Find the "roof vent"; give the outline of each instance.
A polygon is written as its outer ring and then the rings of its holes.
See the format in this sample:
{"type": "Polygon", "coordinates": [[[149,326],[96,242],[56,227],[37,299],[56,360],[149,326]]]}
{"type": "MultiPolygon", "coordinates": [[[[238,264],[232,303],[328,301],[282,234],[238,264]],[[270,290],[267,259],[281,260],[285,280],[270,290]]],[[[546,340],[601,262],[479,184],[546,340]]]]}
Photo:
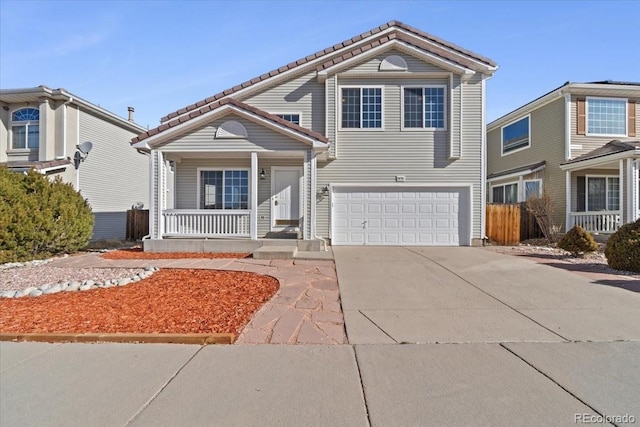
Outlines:
{"type": "Polygon", "coordinates": [[[408,68],[406,61],[401,56],[397,55],[391,55],[383,59],[379,67],[379,71],[406,71],[408,68]]]}
{"type": "Polygon", "coordinates": [[[223,123],[219,126],[215,134],[215,138],[247,138],[248,134],[245,127],[239,122],[230,120],[223,123]]]}
{"type": "Polygon", "coordinates": [[[133,114],[135,110],[134,107],[130,106],[126,109],[128,110],[128,121],[132,122],[134,121],[134,117],[133,114]]]}

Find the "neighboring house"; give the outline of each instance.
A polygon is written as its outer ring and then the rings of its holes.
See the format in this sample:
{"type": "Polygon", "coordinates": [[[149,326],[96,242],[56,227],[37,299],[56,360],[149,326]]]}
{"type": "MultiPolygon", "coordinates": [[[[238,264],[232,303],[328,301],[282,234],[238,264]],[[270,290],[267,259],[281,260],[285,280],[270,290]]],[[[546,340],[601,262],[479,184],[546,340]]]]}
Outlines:
{"type": "Polygon", "coordinates": [[[592,232],[611,233],[624,223],[630,222],[640,217],[640,187],[638,172],[640,160],[640,141],[638,137],[640,114],[637,104],[640,99],[640,83],[603,81],[588,83],[566,83],[560,87],[488,124],[487,133],[489,203],[513,203],[525,201],[529,196],[547,193],[553,202],[555,224],[566,231],[577,224],[592,232]]]}
{"type": "Polygon", "coordinates": [[[51,89],[45,86],[32,88],[0,90],[0,164],[18,172],[33,169],[50,177],[60,176],[64,182],[71,183],[91,205],[95,218],[92,240],[124,238],[126,229],[126,211],[139,202],[148,205],[148,158],[131,147],[128,141],[145,129],[130,120],[126,120],[63,89],[51,89]],[[91,147],[89,154],[81,152],[80,147],[87,151],[91,147]]]}
{"type": "Polygon", "coordinates": [[[147,248],[171,245],[170,238],[244,237],[254,239],[278,235],[280,231],[295,231],[303,240],[330,239],[333,245],[480,245],[484,232],[484,126],[485,82],[498,68],[493,61],[394,20],[358,36],[284,66],[181,109],[161,119],[162,125],[131,140],[134,147],[150,152],[152,173],[150,224],[151,241],[146,241],[147,248]]]}

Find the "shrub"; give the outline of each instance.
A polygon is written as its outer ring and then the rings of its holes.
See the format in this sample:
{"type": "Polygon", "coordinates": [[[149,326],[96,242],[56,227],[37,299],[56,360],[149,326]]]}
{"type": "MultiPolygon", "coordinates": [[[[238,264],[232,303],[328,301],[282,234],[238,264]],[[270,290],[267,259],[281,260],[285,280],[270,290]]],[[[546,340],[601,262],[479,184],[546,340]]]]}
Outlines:
{"type": "Polygon", "coordinates": [[[12,172],[3,166],[0,170],[0,263],[41,259],[57,253],[76,251],[86,246],[91,236],[93,225],[93,217],[89,204],[73,188],[70,184],[65,184],[58,178],[52,181],[33,170],[25,174],[12,172]]]}
{"type": "Polygon", "coordinates": [[[576,225],[563,236],[558,243],[558,247],[572,253],[575,256],[586,253],[595,251],[598,247],[596,242],[591,234],[580,226],[576,225]]]}
{"type": "Polygon", "coordinates": [[[624,225],[618,230],[608,239],[605,250],[605,255],[609,266],[615,269],[622,270],[631,271],[640,273],[640,218],[633,223],[629,223],[624,225]]]}
{"type": "Polygon", "coordinates": [[[556,226],[552,220],[553,212],[553,204],[550,197],[546,192],[540,197],[529,197],[525,204],[527,211],[533,215],[545,238],[551,243],[558,242],[558,232],[560,227],[556,226]]]}

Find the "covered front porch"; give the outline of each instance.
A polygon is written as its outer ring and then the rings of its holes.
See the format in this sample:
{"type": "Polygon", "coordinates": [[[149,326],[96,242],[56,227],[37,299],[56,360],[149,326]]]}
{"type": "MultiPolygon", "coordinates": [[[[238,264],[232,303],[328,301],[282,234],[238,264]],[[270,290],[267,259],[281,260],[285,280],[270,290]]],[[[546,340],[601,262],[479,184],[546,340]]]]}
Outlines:
{"type": "Polygon", "coordinates": [[[156,239],[177,238],[197,238],[214,239],[227,238],[256,240],[260,238],[290,238],[309,239],[311,235],[309,223],[308,195],[315,162],[310,160],[311,155],[306,150],[297,152],[263,153],[214,153],[193,155],[185,153],[167,153],[159,152],[155,154],[164,171],[158,194],[162,199],[158,210],[156,239]]]}
{"type": "Polygon", "coordinates": [[[315,235],[315,180],[318,155],[327,151],[328,141],[323,135],[236,100],[227,98],[200,110],[191,120],[184,122],[178,119],[166,124],[166,129],[154,134],[143,134],[134,146],[150,152],[150,187],[149,240],[178,239],[240,239],[257,241],[266,238],[292,237],[302,240],[312,240],[315,235]]]}
{"type": "Polygon", "coordinates": [[[640,218],[640,181],[639,174],[640,144],[636,142],[627,142],[613,141],[598,149],[561,165],[566,174],[566,217],[567,231],[576,224],[593,233],[609,234],[614,232],[622,225],[640,218]]]}

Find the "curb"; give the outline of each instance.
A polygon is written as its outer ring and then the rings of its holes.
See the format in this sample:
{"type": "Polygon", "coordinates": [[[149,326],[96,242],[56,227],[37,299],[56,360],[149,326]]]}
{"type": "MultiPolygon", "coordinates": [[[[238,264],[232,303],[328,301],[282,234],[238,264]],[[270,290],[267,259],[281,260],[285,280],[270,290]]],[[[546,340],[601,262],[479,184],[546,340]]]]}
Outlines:
{"type": "Polygon", "coordinates": [[[157,343],[190,344],[206,345],[211,344],[233,344],[236,339],[235,334],[229,333],[205,334],[136,333],[83,333],[79,334],[71,333],[30,333],[20,334],[0,333],[0,341],[21,341],[38,342],[61,343],[65,342],[88,343],[97,343],[101,342],[118,343],[157,343]]]}

